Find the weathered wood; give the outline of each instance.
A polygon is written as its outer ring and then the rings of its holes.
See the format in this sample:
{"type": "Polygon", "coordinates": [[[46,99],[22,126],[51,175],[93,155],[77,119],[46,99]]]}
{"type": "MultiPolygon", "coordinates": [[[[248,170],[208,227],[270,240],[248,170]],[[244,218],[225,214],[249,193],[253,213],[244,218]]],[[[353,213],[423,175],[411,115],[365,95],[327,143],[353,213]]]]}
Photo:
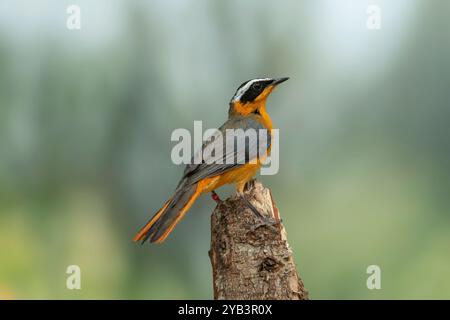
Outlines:
{"type": "Polygon", "coordinates": [[[279,213],[274,203],[269,189],[263,187],[260,182],[254,181],[247,184],[245,196],[259,212],[271,220],[272,224],[263,219],[250,210],[239,196],[235,195],[217,205],[211,217],[211,248],[209,252],[213,271],[213,286],[215,299],[253,299],[257,300],[272,299],[293,300],[308,299],[308,292],[304,287],[302,280],[298,276],[292,252],[287,241],[286,232],[280,220],[279,213]]]}

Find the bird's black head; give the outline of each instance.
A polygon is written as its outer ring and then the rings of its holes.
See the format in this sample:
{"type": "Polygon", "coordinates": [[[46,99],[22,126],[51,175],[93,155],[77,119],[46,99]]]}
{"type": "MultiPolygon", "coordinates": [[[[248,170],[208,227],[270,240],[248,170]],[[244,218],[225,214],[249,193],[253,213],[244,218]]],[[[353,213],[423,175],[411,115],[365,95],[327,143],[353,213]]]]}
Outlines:
{"type": "Polygon", "coordinates": [[[230,102],[230,111],[235,113],[242,114],[247,114],[256,111],[265,101],[268,96],[277,85],[289,79],[287,76],[282,78],[261,78],[249,80],[241,84],[232,98],[230,102]]]}
{"type": "Polygon", "coordinates": [[[236,92],[231,100],[233,102],[249,103],[254,101],[264,93],[265,93],[264,98],[270,93],[268,89],[270,88],[270,91],[277,85],[289,79],[287,76],[282,78],[272,78],[252,79],[245,82],[241,84],[238,88],[236,92]]]}

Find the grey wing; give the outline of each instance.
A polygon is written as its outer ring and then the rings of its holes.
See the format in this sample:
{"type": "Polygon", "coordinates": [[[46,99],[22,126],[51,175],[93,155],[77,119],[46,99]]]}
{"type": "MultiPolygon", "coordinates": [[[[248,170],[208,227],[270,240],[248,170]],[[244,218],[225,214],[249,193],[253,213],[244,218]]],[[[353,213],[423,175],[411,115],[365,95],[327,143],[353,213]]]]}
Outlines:
{"type": "Polygon", "coordinates": [[[192,162],[185,169],[182,181],[191,183],[195,183],[205,178],[215,176],[241,166],[250,162],[256,162],[257,157],[265,155],[271,143],[271,137],[270,132],[254,119],[248,118],[235,118],[229,120],[207,141],[193,158],[203,155],[201,163],[196,164],[192,162]],[[230,135],[229,129],[235,130],[235,135],[230,135]]]}

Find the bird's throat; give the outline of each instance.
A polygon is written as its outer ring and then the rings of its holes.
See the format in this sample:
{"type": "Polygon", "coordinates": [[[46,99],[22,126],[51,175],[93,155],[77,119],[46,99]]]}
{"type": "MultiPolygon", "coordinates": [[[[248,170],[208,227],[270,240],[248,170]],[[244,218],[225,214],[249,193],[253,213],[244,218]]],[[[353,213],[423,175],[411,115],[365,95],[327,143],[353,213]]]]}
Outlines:
{"type": "Polygon", "coordinates": [[[270,130],[272,129],[272,122],[270,116],[266,110],[266,106],[265,101],[258,101],[258,102],[242,104],[241,102],[236,102],[230,105],[229,117],[250,117],[256,120],[266,128],[270,130]]]}

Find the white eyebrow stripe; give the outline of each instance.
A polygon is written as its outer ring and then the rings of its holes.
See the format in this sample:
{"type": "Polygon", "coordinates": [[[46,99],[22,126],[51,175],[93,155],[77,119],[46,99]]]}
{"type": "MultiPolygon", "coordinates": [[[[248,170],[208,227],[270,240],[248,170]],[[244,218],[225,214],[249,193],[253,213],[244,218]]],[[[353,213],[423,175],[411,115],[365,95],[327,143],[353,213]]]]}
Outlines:
{"type": "Polygon", "coordinates": [[[242,87],[236,92],[232,99],[233,102],[238,101],[242,96],[250,87],[253,83],[261,81],[266,81],[271,79],[269,78],[261,78],[259,79],[253,79],[249,81],[242,87]]]}

